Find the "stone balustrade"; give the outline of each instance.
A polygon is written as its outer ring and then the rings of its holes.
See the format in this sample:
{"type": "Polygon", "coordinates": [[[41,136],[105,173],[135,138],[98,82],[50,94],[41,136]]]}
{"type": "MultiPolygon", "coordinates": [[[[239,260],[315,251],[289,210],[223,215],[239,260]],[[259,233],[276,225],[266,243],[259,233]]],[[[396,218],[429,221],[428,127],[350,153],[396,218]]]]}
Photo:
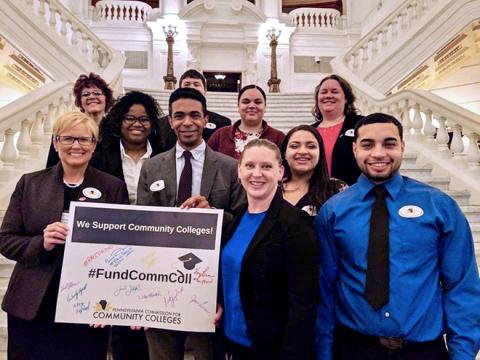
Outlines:
{"type": "Polygon", "coordinates": [[[370,65],[380,58],[380,52],[384,52],[389,48],[393,46],[399,46],[399,39],[402,35],[423,25],[425,20],[425,15],[436,13],[429,10],[438,3],[445,3],[445,0],[406,0],[390,15],[368,33],[354,46],[345,54],[344,61],[351,71],[358,72],[370,65]]]}
{"type": "Polygon", "coordinates": [[[480,116],[447,101],[430,92],[421,90],[403,91],[382,99],[374,99],[366,93],[357,88],[355,88],[359,107],[364,115],[374,112],[382,112],[391,114],[402,121],[405,133],[405,137],[409,140],[409,144],[415,144],[416,148],[429,154],[429,160],[435,162],[434,157],[438,157],[438,164],[454,178],[456,177],[472,191],[473,202],[480,203],[480,184],[478,180],[480,173],[480,151],[479,147],[480,135],[480,116]]]}
{"type": "Polygon", "coordinates": [[[67,82],[55,82],[46,85],[21,98],[15,102],[8,104],[0,109],[0,119],[4,119],[0,124],[0,133],[4,135],[2,148],[0,154],[0,183],[15,184],[17,176],[22,173],[34,170],[45,165],[44,159],[39,157],[45,154],[49,146],[52,133],[52,125],[55,119],[62,114],[75,108],[72,92],[73,83],[67,82]]]}
{"type": "Polygon", "coordinates": [[[325,8],[299,8],[290,12],[289,15],[291,25],[296,27],[300,29],[319,29],[323,30],[328,29],[334,29],[338,27],[341,14],[338,10],[325,8]]]}
{"type": "Polygon", "coordinates": [[[55,42],[63,45],[65,40],[69,48],[63,49],[64,52],[71,52],[78,49],[84,58],[84,62],[93,65],[92,71],[100,72],[108,66],[112,59],[113,55],[112,50],[100,39],[84,24],[79,20],[57,0],[25,0],[17,2],[26,3],[27,6],[31,6],[35,15],[43,20],[48,27],[54,29],[57,39],[54,38],[55,42]]]}
{"type": "Polygon", "coordinates": [[[43,61],[62,59],[66,71],[61,74],[69,80],[61,81],[56,79],[9,104],[0,109],[0,139],[3,143],[0,154],[0,181],[2,189],[0,193],[0,203],[5,202],[4,195],[10,193],[9,189],[20,174],[45,166],[43,157],[50,143],[53,122],[60,115],[75,108],[72,92],[73,83],[80,74],[92,71],[99,73],[111,86],[114,90],[121,90],[122,74],[125,57],[109,47],[57,0],[4,0],[5,10],[16,9],[22,13],[42,36],[42,41],[50,46],[41,48],[43,61]]]}
{"type": "Polygon", "coordinates": [[[96,21],[102,21],[119,22],[144,23],[149,20],[150,13],[152,12],[151,6],[145,3],[138,1],[124,1],[102,0],[95,4],[97,16],[96,21]]]}

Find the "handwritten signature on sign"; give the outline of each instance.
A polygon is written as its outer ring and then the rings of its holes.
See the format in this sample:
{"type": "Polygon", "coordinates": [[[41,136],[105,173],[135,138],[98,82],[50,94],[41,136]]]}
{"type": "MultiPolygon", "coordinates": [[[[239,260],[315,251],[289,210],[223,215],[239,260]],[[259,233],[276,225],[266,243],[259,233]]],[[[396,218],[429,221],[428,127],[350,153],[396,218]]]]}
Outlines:
{"type": "Polygon", "coordinates": [[[60,292],[62,292],[70,289],[79,285],[81,283],[78,281],[76,282],[68,282],[65,284],[61,286],[60,292]]]}
{"type": "Polygon", "coordinates": [[[153,298],[159,297],[161,296],[161,292],[157,291],[153,291],[146,294],[142,294],[138,295],[138,299],[141,300],[153,298]]]}
{"type": "Polygon", "coordinates": [[[201,268],[195,270],[193,276],[193,280],[199,283],[205,284],[209,284],[213,282],[214,281],[215,275],[209,274],[208,272],[210,267],[206,267],[206,268],[202,270],[201,268]]]}
{"type": "Polygon", "coordinates": [[[139,284],[135,285],[123,285],[118,288],[114,293],[114,296],[118,296],[122,294],[126,295],[124,296],[129,296],[134,293],[141,290],[141,288],[139,284]]]}
{"type": "Polygon", "coordinates": [[[89,310],[90,308],[90,300],[88,303],[84,302],[80,302],[74,303],[73,307],[75,311],[76,314],[80,314],[84,312],[89,310]]]}
{"type": "Polygon", "coordinates": [[[179,299],[181,294],[183,293],[184,289],[182,286],[181,288],[177,289],[176,289],[172,292],[168,291],[168,295],[166,296],[164,296],[164,303],[165,307],[169,307],[174,308],[176,303],[179,299]]]}
{"type": "Polygon", "coordinates": [[[131,246],[127,246],[125,247],[119,248],[115,250],[105,259],[105,263],[114,267],[116,267],[120,264],[130,255],[134,252],[134,250],[131,246]]]}
{"type": "Polygon", "coordinates": [[[192,295],[192,297],[190,301],[190,303],[194,303],[195,304],[200,308],[206,312],[209,313],[211,313],[207,308],[206,306],[208,306],[208,301],[203,301],[198,299],[197,296],[198,295],[192,295]]]}
{"type": "Polygon", "coordinates": [[[141,261],[146,264],[147,267],[150,268],[154,266],[157,262],[157,256],[155,251],[152,251],[141,258],[141,261]]]}
{"type": "Polygon", "coordinates": [[[67,294],[67,302],[71,302],[73,300],[78,301],[80,296],[82,296],[86,289],[87,289],[87,285],[86,282],[83,286],[75,290],[73,293],[67,294]]]}
{"type": "Polygon", "coordinates": [[[108,245],[110,246],[105,247],[86,257],[83,263],[84,266],[86,266],[97,259],[99,257],[103,255],[108,253],[109,251],[113,249],[113,245],[108,245]]]}

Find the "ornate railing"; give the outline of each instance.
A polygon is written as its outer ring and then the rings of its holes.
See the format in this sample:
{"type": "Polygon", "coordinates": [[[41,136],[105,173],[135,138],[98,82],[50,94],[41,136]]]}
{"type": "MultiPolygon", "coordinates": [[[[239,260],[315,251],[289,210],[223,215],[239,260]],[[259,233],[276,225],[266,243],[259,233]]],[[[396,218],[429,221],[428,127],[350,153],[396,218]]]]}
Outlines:
{"type": "Polygon", "coordinates": [[[95,7],[97,10],[97,16],[96,20],[101,21],[126,22],[144,23],[149,20],[150,14],[152,10],[151,6],[143,2],[137,1],[124,1],[102,0],[96,3],[95,7]]]}
{"type": "Polygon", "coordinates": [[[299,8],[294,10],[289,13],[289,18],[292,26],[302,29],[302,28],[309,29],[335,29],[339,25],[340,15],[341,15],[339,11],[334,9],[320,8],[299,8]]]}
{"type": "Polygon", "coordinates": [[[344,55],[344,61],[351,70],[357,72],[362,70],[369,65],[382,58],[382,53],[392,46],[398,46],[400,37],[412,30],[414,31],[425,23],[425,16],[434,16],[439,14],[433,10],[433,7],[440,3],[445,3],[450,0],[406,0],[401,2],[401,6],[368,33],[344,55]]]}
{"type": "Polygon", "coordinates": [[[73,82],[80,74],[92,71],[98,73],[115,89],[120,89],[122,79],[121,75],[125,59],[119,52],[112,50],[57,0],[0,0],[0,15],[5,22],[4,35],[34,52],[39,63],[55,80],[5,106],[0,109],[0,139],[4,140],[0,155],[0,183],[1,181],[0,203],[5,201],[6,196],[20,174],[44,165],[44,156],[49,145],[52,131],[52,123],[57,116],[73,108],[74,99],[71,93],[73,82]]]}

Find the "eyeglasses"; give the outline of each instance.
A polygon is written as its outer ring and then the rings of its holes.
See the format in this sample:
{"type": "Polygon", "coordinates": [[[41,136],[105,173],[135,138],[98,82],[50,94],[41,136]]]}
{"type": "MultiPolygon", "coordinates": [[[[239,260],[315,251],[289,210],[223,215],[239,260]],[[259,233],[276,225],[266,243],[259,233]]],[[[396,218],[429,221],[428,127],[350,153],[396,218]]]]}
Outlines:
{"type": "Polygon", "coordinates": [[[138,117],[131,115],[125,115],[123,118],[123,120],[126,124],[131,125],[138,121],[141,125],[145,126],[149,124],[150,124],[150,118],[147,116],[142,116],[138,117]]]}
{"type": "Polygon", "coordinates": [[[89,91],[85,91],[81,93],[81,97],[91,97],[89,96],[96,97],[100,97],[104,95],[102,92],[98,91],[94,91],[90,92],[89,91]]]}
{"type": "Polygon", "coordinates": [[[96,141],[95,137],[82,137],[64,136],[56,135],[55,137],[56,141],[63,145],[71,145],[76,141],[82,146],[88,146],[96,142],[96,141]]]}

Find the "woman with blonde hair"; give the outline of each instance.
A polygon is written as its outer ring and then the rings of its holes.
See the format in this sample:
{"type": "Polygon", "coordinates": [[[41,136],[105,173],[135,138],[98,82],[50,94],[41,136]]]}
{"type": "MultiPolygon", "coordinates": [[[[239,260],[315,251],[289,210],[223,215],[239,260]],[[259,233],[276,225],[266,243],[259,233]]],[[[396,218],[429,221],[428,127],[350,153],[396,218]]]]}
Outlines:
{"type": "Polygon", "coordinates": [[[71,112],[63,115],[56,120],[53,129],[53,144],[61,162],[52,167],[39,171],[23,175],[18,182],[12,196],[0,229],[0,254],[16,262],[1,308],[8,314],[8,359],[46,359],[105,360],[108,340],[108,329],[94,329],[87,325],[54,323],[57,296],[59,287],[65,241],[69,230],[67,224],[70,201],[96,202],[128,204],[128,196],[125,184],[114,177],[90,167],[89,162],[95,149],[99,132],[98,126],[93,119],[81,112],[71,112]]]}
{"type": "Polygon", "coordinates": [[[318,288],[317,240],[312,223],[306,213],[294,207],[284,200],[278,186],[283,176],[280,153],[276,145],[266,139],[256,139],[248,143],[243,150],[238,167],[239,179],[246,192],[248,203],[229,226],[225,237],[226,241],[221,252],[222,297],[224,310],[223,327],[229,350],[233,360],[295,359],[308,359],[312,358],[314,328],[318,288]]]}

